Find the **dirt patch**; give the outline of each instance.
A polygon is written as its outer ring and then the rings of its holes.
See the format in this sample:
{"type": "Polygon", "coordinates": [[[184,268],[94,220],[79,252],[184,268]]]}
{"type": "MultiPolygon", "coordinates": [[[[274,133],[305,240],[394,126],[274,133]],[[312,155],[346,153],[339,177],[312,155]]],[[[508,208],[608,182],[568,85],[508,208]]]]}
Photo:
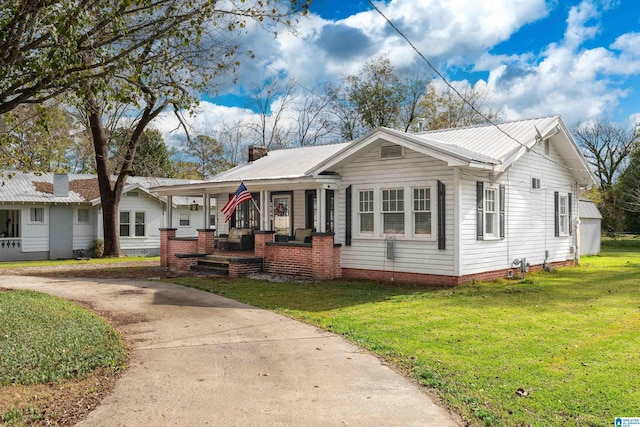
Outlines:
{"type": "Polygon", "coordinates": [[[33,385],[10,385],[0,387],[0,414],[9,425],[57,426],[72,426],[81,420],[101,402],[112,390],[115,385],[118,375],[106,369],[99,369],[82,378],[71,379],[59,382],[33,385]]]}

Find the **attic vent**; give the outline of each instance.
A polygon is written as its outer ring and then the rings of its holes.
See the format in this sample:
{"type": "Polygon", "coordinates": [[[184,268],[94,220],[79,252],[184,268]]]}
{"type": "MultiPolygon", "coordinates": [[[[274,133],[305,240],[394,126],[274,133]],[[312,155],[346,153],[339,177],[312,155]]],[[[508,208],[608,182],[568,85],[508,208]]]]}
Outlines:
{"type": "Polygon", "coordinates": [[[531,188],[534,189],[540,189],[541,187],[541,185],[540,178],[532,178],[531,184],[531,188]]]}
{"type": "Polygon", "coordinates": [[[131,192],[127,192],[126,195],[128,197],[139,197],[139,193],[136,191],[129,191],[131,192]]]}
{"type": "Polygon", "coordinates": [[[403,157],[403,147],[399,145],[389,145],[387,146],[381,146],[381,159],[395,159],[403,157]]]}

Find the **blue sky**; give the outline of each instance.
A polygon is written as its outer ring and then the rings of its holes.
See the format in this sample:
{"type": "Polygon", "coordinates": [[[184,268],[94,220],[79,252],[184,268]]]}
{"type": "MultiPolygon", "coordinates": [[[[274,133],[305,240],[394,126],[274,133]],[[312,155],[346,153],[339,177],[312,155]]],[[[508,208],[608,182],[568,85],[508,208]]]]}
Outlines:
{"type": "MultiPolygon", "coordinates": [[[[581,121],[605,118],[629,125],[640,120],[640,7],[636,0],[390,0],[375,3],[412,41],[425,56],[454,84],[467,82],[487,92],[506,120],[560,113],[570,127],[581,121]]],[[[207,133],[222,124],[253,120],[245,95],[252,88],[259,86],[266,76],[277,75],[284,80],[293,79],[306,89],[341,80],[345,75],[357,73],[367,60],[385,54],[397,68],[419,69],[432,75],[418,56],[364,0],[312,0],[309,16],[300,20],[295,35],[281,28],[276,38],[256,25],[233,37],[235,41],[256,53],[256,60],[245,59],[233,79],[220,83],[217,96],[204,98],[197,115],[189,120],[198,131],[207,133]]],[[[159,127],[166,130],[176,126],[168,114],[159,127]]]]}

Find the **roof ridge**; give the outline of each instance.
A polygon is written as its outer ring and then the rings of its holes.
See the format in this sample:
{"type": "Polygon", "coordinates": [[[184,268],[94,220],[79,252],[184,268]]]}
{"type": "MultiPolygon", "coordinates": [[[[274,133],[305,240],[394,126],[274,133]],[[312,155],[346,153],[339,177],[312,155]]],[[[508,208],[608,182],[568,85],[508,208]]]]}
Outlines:
{"type": "Polygon", "coordinates": [[[497,123],[487,123],[456,127],[440,129],[434,129],[415,133],[418,135],[423,135],[431,133],[438,133],[462,130],[475,129],[486,127],[492,127],[517,123],[544,119],[551,118],[558,118],[561,116],[558,114],[551,114],[547,115],[527,118],[510,120],[497,123]]]}

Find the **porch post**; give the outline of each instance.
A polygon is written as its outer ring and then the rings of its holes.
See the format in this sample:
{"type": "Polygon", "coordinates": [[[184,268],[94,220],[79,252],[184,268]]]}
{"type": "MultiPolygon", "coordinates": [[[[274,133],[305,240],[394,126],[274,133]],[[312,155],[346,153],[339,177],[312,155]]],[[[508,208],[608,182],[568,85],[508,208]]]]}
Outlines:
{"type": "Polygon", "coordinates": [[[165,222],[165,228],[170,229],[168,228],[172,228],[172,216],[173,206],[172,208],[173,203],[173,199],[172,195],[168,195],[167,198],[167,204],[165,222]]]}
{"type": "Polygon", "coordinates": [[[261,229],[264,231],[271,231],[270,220],[271,208],[270,193],[267,189],[261,192],[261,222],[262,220],[261,229]]]}
{"type": "Polygon", "coordinates": [[[204,228],[206,229],[210,229],[211,224],[210,223],[210,215],[211,211],[210,202],[210,194],[206,193],[204,194],[203,194],[204,216],[204,228]]]}
{"type": "Polygon", "coordinates": [[[325,209],[326,203],[326,190],[321,188],[316,190],[317,192],[317,220],[316,231],[323,233],[326,231],[326,207],[325,209]]]}

